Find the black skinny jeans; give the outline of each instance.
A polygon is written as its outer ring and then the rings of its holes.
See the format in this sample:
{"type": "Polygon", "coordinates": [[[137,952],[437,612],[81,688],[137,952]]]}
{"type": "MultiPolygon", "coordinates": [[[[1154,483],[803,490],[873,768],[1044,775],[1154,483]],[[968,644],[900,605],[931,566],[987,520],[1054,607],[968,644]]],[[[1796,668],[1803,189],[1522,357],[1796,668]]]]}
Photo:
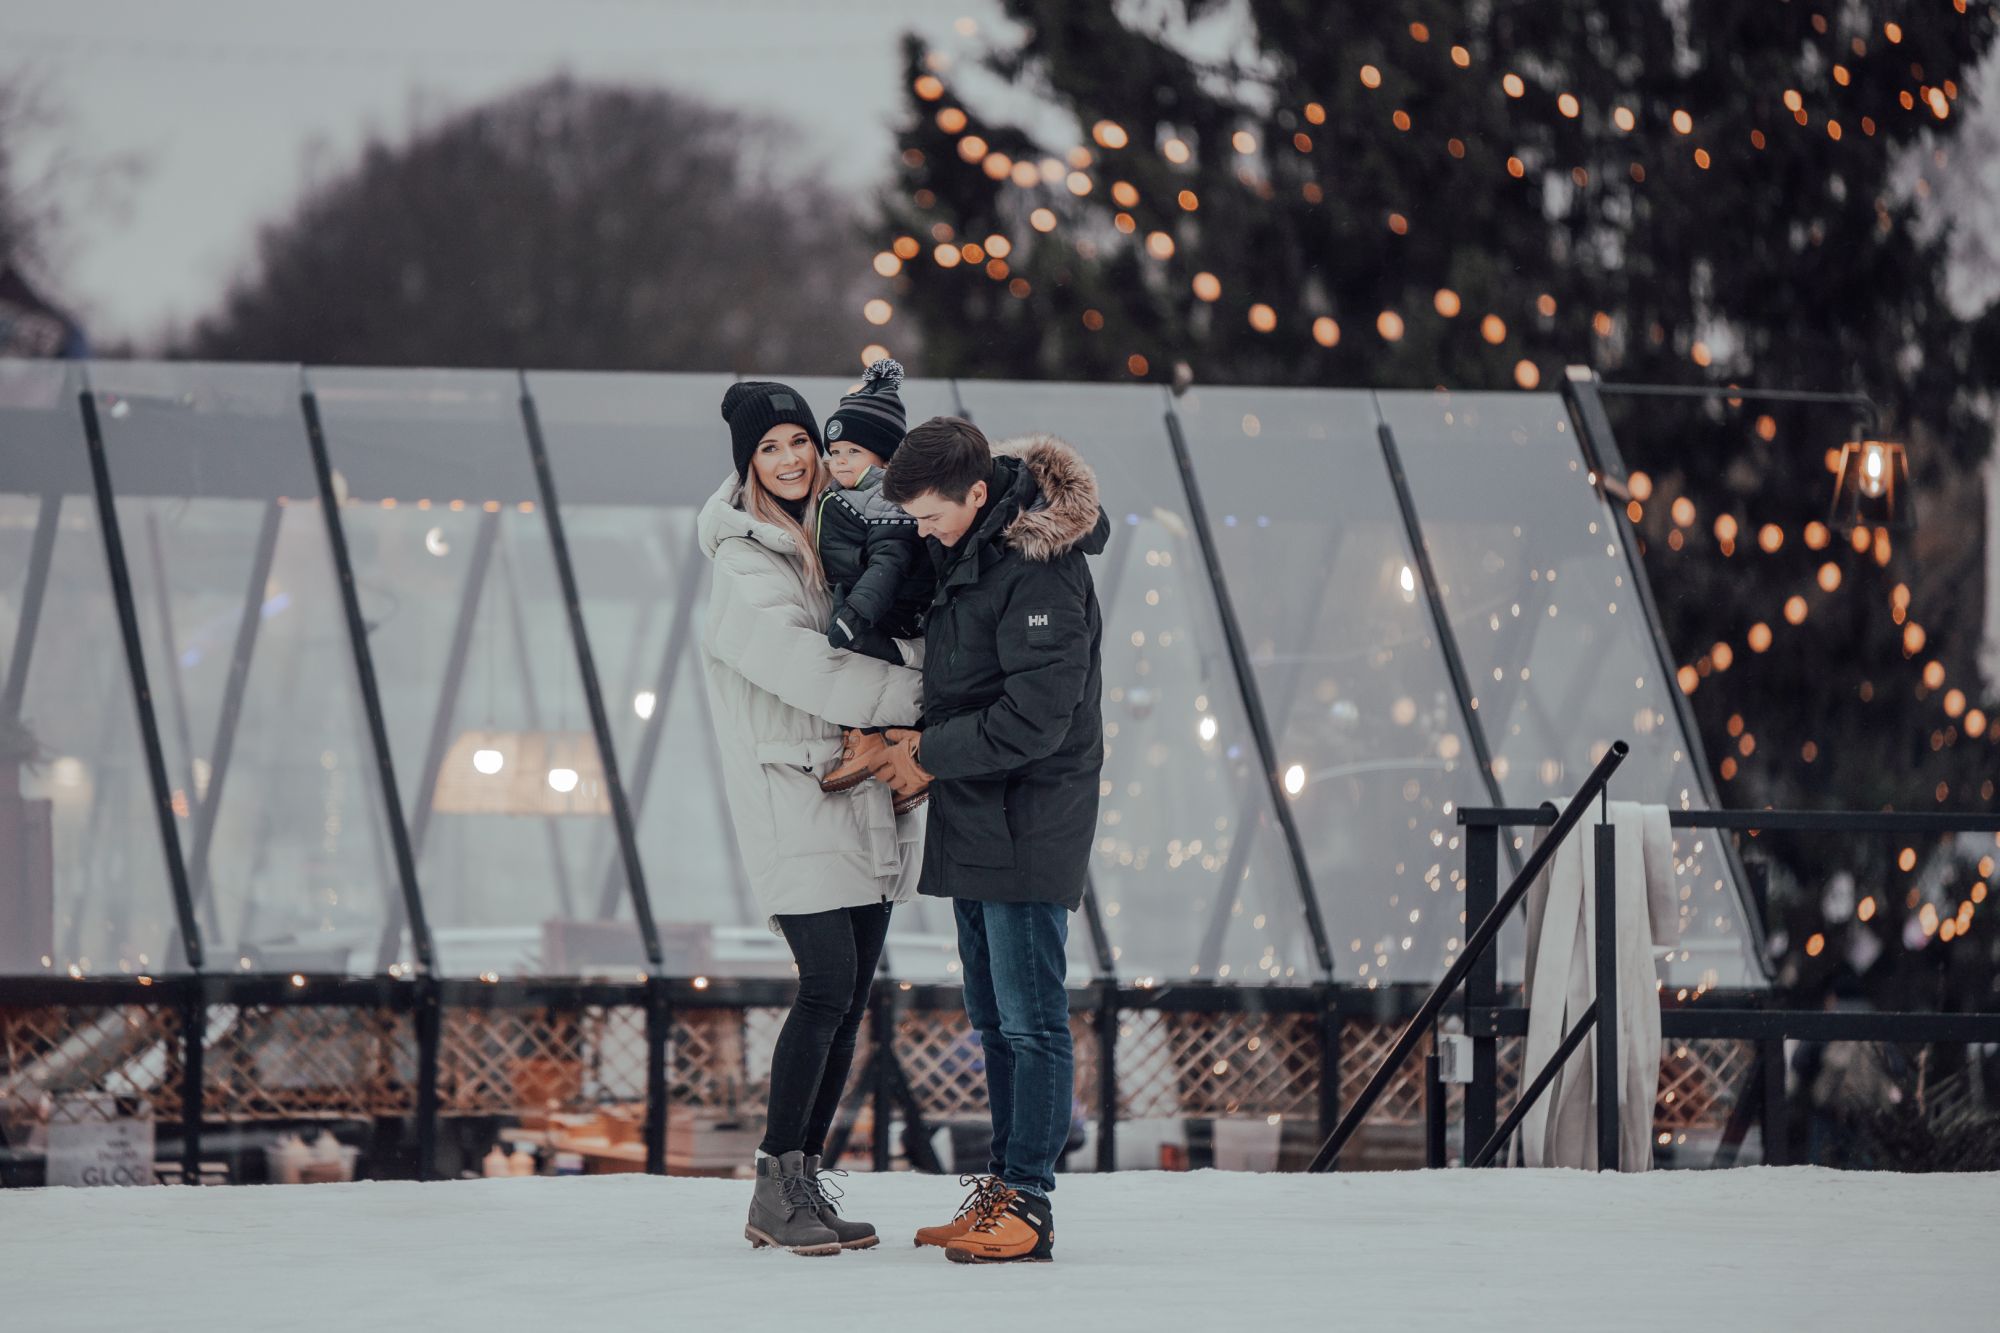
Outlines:
{"type": "Polygon", "coordinates": [[[887,903],[807,914],[778,915],[776,919],[799,967],[799,990],[776,1043],[770,1082],[767,1127],[761,1150],[773,1156],[800,1150],[809,1156],[822,1154],[852,1063],[858,1033],[889,924],[890,907],[887,903]]]}

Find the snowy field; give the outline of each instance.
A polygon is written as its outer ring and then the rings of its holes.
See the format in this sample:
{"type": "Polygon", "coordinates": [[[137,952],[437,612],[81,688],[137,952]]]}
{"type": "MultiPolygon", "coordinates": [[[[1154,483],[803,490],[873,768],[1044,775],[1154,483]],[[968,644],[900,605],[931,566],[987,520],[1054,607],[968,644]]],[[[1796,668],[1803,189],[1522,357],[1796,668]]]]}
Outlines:
{"type": "Polygon", "coordinates": [[[2000,1327],[2000,1268],[1992,1262],[2000,1177],[1839,1174],[1814,1168],[1618,1176],[1516,1171],[1290,1176],[1202,1173],[1064,1177],[1056,1198],[1056,1264],[963,1267],[908,1242],[915,1226],[944,1220],[963,1194],[952,1179],[854,1176],[846,1182],[855,1214],[878,1224],[882,1247],[818,1260],[752,1249],[740,1238],[748,1184],[640,1176],[242,1188],[0,1191],[0,1327],[24,1330],[432,1330],[598,1329],[721,1330],[1085,1329],[1624,1330],[1988,1330],[2000,1327]]]}

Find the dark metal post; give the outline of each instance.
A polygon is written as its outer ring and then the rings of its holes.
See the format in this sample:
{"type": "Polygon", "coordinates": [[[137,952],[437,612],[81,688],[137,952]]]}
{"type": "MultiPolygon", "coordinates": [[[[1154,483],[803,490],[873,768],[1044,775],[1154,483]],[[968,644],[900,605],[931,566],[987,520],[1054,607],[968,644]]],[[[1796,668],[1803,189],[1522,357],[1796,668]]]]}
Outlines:
{"type": "Polygon", "coordinates": [[[417,1154],[417,1176],[420,1181],[430,1181],[437,1177],[437,1146],[440,1108],[439,1081],[442,1016],[440,983],[435,976],[428,972],[418,979],[414,1020],[418,1059],[416,1108],[417,1154]]]}
{"type": "MultiPolygon", "coordinates": [[[[1454,691],[1482,781],[1495,807],[1506,803],[1493,769],[1493,754],[1479,716],[1475,692],[1443,601],[1415,502],[1393,434],[1382,414],[1377,400],[1378,439],[1387,472],[1398,502],[1398,509],[1446,670],[1454,691]]],[[[1509,847],[1510,865],[1520,864],[1509,847]]]]}
{"type": "MultiPolygon", "coordinates": [[[[1465,1145],[1483,1144],[1494,1133],[1498,1112],[1498,1037],[1487,1028],[1469,1021],[1472,1011],[1490,1009],[1498,1004],[1498,961],[1492,950],[1485,950],[1475,959],[1467,977],[1464,992],[1468,1020],[1465,1026],[1472,1039],[1472,1072],[1464,1093],[1463,1128],[1465,1145]]],[[[1493,824],[1467,826],[1465,837],[1465,919],[1467,931],[1492,911],[1498,894],[1498,846],[1502,830],[1493,824]]]]}
{"type": "MultiPolygon", "coordinates": [[[[1719,799],[1697,719],[1688,696],[1674,685],[1676,667],[1670,655],[1670,646],[1640,551],[1636,533],[1617,519],[1618,511],[1608,505],[1606,513],[1614,518],[1613,541],[1619,547],[1638,606],[1648,628],[1653,657],[1680,728],[1685,748],[1704,805],[1719,809],[1724,803],[1719,799]]],[[[1601,494],[1607,478],[1616,477],[1622,488],[1626,470],[1602,398],[1602,391],[1633,392],[1633,386],[1603,384],[1593,376],[1585,380],[1565,378],[1561,388],[1587,464],[1597,472],[1601,494]]],[[[1766,920],[1760,912],[1746,911],[1755,947],[1748,950],[1769,977],[1772,967],[1765,948],[1766,920]]],[[[1720,851],[1740,886],[1749,887],[1744,866],[1733,839],[1718,838],[1720,851]]],[[[1671,396],[1708,397],[1723,396],[1711,386],[1657,386],[1671,396]]],[[[1853,395],[1836,395],[1834,400],[1865,405],[1869,400],[1853,395]]],[[[1825,395],[1806,394],[1803,401],[1825,401],[1825,395]]],[[[1789,394],[1755,395],[1791,398],[1789,394]]]]}
{"type": "Polygon", "coordinates": [[[872,1089],[873,1111],[871,1137],[873,1169],[877,1172],[889,1172],[892,1159],[892,1140],[891,1131],[895,1070],[893,1055],[895,1026],[894,1004],[895,986],[876,987],[870,1011],[874,1049],[872,1089]]]}
{"type": "Polygon", "coordinates": [[[1094,881],[1094,876],[1087,872],[1083,905],[1083,910],[1093,950],[1093,959],[1097,975],[1101,979],[1115,978],[1114,952],[1108,935],[1094,881]]]}
{"type": "MultiPolygon", "coordinates": [[[[331,461],[314,393],[305,388],[301,395],[301,406],[342,602],[344,617],[377,767],[377,773],[399,884],[401,905],[408,922],[417,961],[427,974],[434,968],[434,948],[419,889],[413,849],[397,785],[380,692],[333,479],[331,461]]],[[[393,917],[393,903],[385,915],[393,917]]]]}
{"type": "Polygon", "coordinates": [[[180,998],[180,1017],[182,1041],[181,1070],[182,1125],[182,1175],[184,1184],[200,1184],[201,1141],[205,1076],[204,1066],[207,1011],[202,978],[191,976],[183,980],[180,998]]]}
{"type": "Polygon", "coordinates": [[[1597,1161],[1599,1170],[1620,1170],[1619,1059],[1619,1022],[1616,905],[1616,828],[1606,821],[1595,828],[1595,954],[1597,1023],[1595,1049],[1597,1161]]]}
{"type": "MultiPolygon", "coordinates": [[[[1426,1055],[1424,1072],[1426,1164],[1429,1169],[1442,1169],[1446,1164],[1447,1147],[1446,1089],[1442,1079],[1439,1055],[1434,1051],[1426,1055]]],[[[1433,1030],[1433,1043],[1436,1036],[1433,1030]]]]}
{"type": "Polygon", "coordinates": [[[191,970],[199,973],[203,967],[203,948],[194,910],[152,694],[145,664],[133,590],[112,487],[104,441],[93,395],[88,388],[78,393],[100,525],[153,796],[155,811],[186,959],[191,970]]]}
{"type": "Polygon", "coordinates": [[[49,576],[63,498],[59,493],[41,495],[21,599],[21,606],[7,674],[0,686],[0,722],[17,720],[24,699],[28,671],[49,576]]]}
{"type": "Polygon", "coordinates": [[[1324,983],[1317,987],[1316,1006],[1319,1052],[1318,1131],[1322,1141],[1333,1134],[1340,1118],[1342,1069],[1342,1017],[1338,1009],[1337,991],[1333,985],[1324,983]]]}
{"type": "Polygon", "coordinates": [[[577,581],[559,509],[553,475],[536,407],[523,371],[520,404],[549,537],[568,618],[568,623],[613,815],[614,826],[647,960],[656,968],[662,964],[661,946],[636,841],[634,820],[620,773],[599,677],[590,644],[577,581]]]}
{"type": "Polygon", "coordinates": [[[1096,1166],[1099,1172],[1108,1173],[1117,1170],[1116,1141],[1119,1095],[1117,1060],[1119,1025],[1118,997],[1115,980],[1105,976],[1097,982],[1096,1034],[1098,1061],[1098,1088],[1096,1166]]]}
{"type": "MultiPolygon", "coordinates": [[[[1176,414],[1169,410],[1165,418],[1170,444],[1179,471],[1192,525],[1215,603],[1226,646],[1273,805],[1273,812],[1284,837],[1302,902],[1303,914],[1323,977],[1331,979],[1334,967],[1332,950],[1321,913],[1308,860],[1279,771],[1279,757],[1250,659],[1233,606],[1200,493],[1191,457],[1176,414]]],[[[1236,886],[1225,886],[1223,892],[1233,892],[1236,886]]]]}
{"type": "Polygon", "coordinates": [[[1759,1050],[1763,1067],[1762,1088],[1762,1125],[1764,1164],[1768,1166],[1790,1165],[1790,1155],[1787,1141],[1788,1107],[1786,1096],[1786,1070],[1783,1038],[1760,1041],[1759,1050]]]}
{"type": "Polygon", "coordinates": [[[645,1143],[647,1174],[667,1175],[667,1144],[669,1125],[669,1044],[671,1040],[672,1010],[665,979],[657,975],[649,975],[646,982],[646,1028],[647,1050],[645,1143]]]}

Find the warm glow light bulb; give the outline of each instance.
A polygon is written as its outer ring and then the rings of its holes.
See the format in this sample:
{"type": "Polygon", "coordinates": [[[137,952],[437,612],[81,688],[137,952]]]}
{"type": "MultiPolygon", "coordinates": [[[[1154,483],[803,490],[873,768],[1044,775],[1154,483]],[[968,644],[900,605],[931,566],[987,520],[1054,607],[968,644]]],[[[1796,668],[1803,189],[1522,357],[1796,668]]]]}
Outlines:
{"type": "Polygon", "coordinates": [[[657,697],[654,691],[648,690],[642,690],[635,694],[633,701],[633,708],[636,716],[642,720],[650,719],[654,714],[657,704],[657,697]]]}
{"type": "Polygon", "coordinates": [[[498,749],[483,748],[476,751],[472,758],[473,767],[483,775],[494,775],[501,771],[504,766],[504,756],[498,749]]]}
{"type": "Polygon", "coordinates": [[[549,785],[556,793],[567,794],[575,789],[579,781],[579,776],[574,769],[563,767],[550,769],[547,780],[549,785]]]}

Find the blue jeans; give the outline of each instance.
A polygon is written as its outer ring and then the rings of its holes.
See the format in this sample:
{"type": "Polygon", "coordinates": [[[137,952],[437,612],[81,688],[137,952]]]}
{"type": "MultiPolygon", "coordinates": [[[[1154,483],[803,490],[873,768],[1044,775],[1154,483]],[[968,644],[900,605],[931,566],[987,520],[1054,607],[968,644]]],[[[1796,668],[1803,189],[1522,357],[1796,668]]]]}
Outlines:
{"type": "Polygon", "coordinates": [[[1055,1187],[1054,1169],[1070,1133],[1074,1075],[1066,989],[1068,910],[1060,904],[982,902],[954,899],[967,1017],[982,1044],[993,1131],[989,1171],[1009,1187],[1044,1196],[1055,1187]]]}

